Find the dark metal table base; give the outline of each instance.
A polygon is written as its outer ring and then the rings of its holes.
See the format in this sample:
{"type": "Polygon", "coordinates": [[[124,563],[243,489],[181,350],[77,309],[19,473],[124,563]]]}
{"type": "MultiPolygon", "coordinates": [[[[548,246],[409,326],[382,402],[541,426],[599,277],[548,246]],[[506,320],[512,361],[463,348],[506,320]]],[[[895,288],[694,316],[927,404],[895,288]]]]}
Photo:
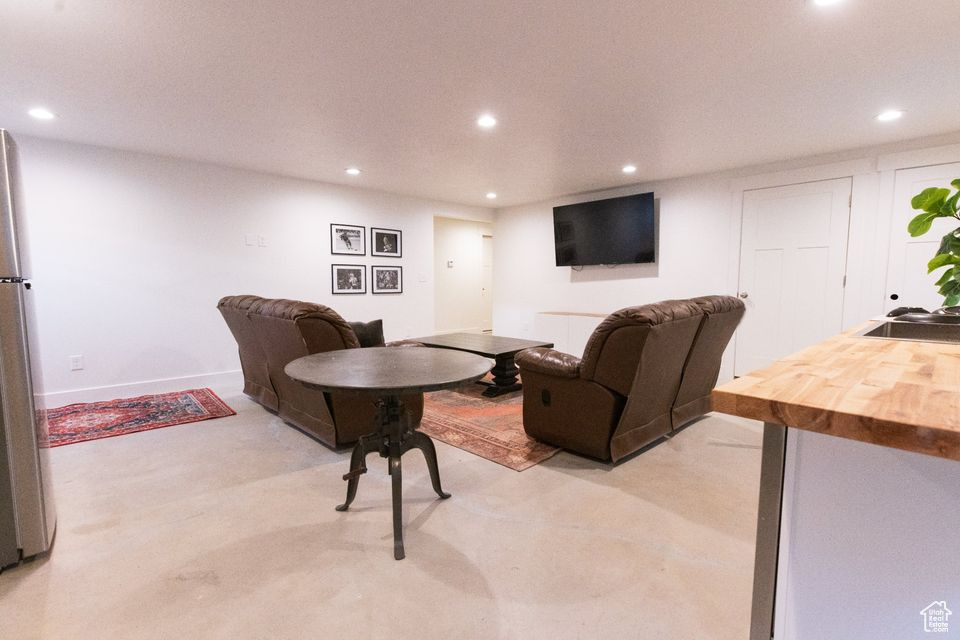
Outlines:
{"type": "Polygon", "coordinates": [[[444,500],[452,495],[443,491],[440,482],[435,447],[431,439],[427,435],[412,429],[399,396],[392,395],[378,401],[380,422],[378,431],[360,438],[352,451],[350,469],[342,478],[348,482],[346,499],[344,503],[336,507],[336,511],[346,511],[355,498],[360,476],[367,471],[366,455],[375,451],[383,458],[388,458],[388,469],[392,483],[392,502],[395,560],[405,558],[402,527],[402,482],[401,459],[403,454],[413,448],[421,449],[427,464],[433,489],[444,500]]]}
{"type": "Polygon", "coordinates": [[[787,433],[787,427],[775,423],[765,422],[763,436],[754,573],[752,609],[751,614],[750,640],[770,640],[773,636],[773,629],[776,601],[776,589],[782,512],[787,433]]]}
{"type": "Polygon", "coordinates": [[[517,375],[519,370],[515,363],[513,354],[508,356],[498,357],[495,360],[495,365],[491,370],[493,377],[493,383],[484,380],[478,381],[478,384],[482,384],[488,387],[482,394],[487,397],[496,397],[502,394],[521,389],[522,385],[517,380],[517,375]]]}

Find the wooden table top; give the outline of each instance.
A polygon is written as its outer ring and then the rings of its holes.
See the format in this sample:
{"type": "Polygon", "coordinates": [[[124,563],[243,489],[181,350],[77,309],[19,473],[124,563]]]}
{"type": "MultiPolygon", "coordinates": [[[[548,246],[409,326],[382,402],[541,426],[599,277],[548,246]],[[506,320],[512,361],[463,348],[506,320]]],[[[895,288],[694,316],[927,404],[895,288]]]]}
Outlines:
{"type": "Polygon", "coordinates": [[[860,337],[853,334],[870,325],[866,324],[780,360],[769,367],[755,371],[715,388],[712,397],[715,411],[826,434],[960,461],[960,345],[860,337]]]}
{"type": "Polygon", "coordinates": [[[340,391],[386,395],[434,391],[481,379],[494,366],[492,361],[470,353],[423,347],[372,347],[339,350],[313,354],[299,358],[287,364],[284,370],[287,375],[311,388],[323,391],[340,391]]]}
{"type": "Polygon", "coordinates": [[[475,333],[450,333],[411,339],[429,346],[464,351],[488,357],[499,357],[512,356],[525,349],[536,347],[554,347],[553,343],[548,342],[475,333]]]}

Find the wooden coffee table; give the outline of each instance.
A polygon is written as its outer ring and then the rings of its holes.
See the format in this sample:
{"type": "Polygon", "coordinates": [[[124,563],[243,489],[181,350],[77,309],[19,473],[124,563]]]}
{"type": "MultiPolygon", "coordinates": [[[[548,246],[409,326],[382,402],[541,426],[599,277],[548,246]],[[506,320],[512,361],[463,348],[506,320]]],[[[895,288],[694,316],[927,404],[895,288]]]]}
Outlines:
{"type": "Polygon", "coordinates": [[[366,473],[366,456],[374,451],[389,461],[388,469],[391,476],[395,560],[403,559],[405,555],[402,532],[402,492],[401,455],[413,448],[420,449],[424,455],[434,490],[442,500],[451,496],[441,488],[435,449],[430,437],[416,430],[419,424],[411,424],[401,399],[404,394],[447,389],[482,378],[490,369],[490,360],[470,354],[418,347],[380,347],[347,349],[314,354],[299,358],[287,364],[284,370],[287,375],[312,389],[373,397],[379,409],[378,425],[371,425],[372,434],[361,437],[353,449],[349,472],[342,477],[348,482],[346,501],[335,509],[346,512],[356,495],[360,475],[366,473]]]}
{"type": "Polygon", "coordinates": [[[552,348],[554,343],[474,333],[451,333],[412,339],[427,346],[432,347],[463,351],[495,359],[495,365],[491,371],[493,375],[493,382],[477,381],[489,387],[482,394],[488,397],[495,397],[501,394],[523,388],[517,380],[518,369],[514,359],[517,353],[529,348],[542,347],[552,348]]]}

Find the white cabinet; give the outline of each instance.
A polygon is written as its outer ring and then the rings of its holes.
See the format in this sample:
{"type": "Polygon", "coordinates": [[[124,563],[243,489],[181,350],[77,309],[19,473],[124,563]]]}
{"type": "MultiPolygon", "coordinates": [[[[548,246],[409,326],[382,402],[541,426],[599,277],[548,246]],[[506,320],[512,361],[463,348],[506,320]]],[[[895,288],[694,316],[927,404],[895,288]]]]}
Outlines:
{"type": "MultiPolygon", "coordinates": [[[[943,604],[960,613],[960,557],[955,546],[960,527],[960,462],[796,429],[789,429],[784,479],[774,630],[776,640],[806,640],[816,638],[839,638],[855,640],[926,638],[924,611],[933,603],[943,604]]],[[[948,624],[955,633],[960,624],[956,612],[948,624]]],[[[954,637],[945,632],[940,637],[954,637]]]]}
{"type": "Polygon", "coordinates": [[[543,312],[535,314],[534,323],[534,338],[553,342],[556,350],[573,355],[581,356],[590,336],[607,314],[597,313],[543,312]]]}

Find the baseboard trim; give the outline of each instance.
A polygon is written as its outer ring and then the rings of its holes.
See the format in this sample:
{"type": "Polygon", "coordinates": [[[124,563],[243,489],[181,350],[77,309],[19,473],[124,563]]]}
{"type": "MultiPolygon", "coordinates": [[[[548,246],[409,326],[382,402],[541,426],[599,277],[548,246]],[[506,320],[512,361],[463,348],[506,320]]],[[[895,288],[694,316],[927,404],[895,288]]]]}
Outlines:
{"type": "Polygon", "coordinates": [[[44,393],[45,404],[49,408],[84,402],[92,402],[144,395],[177,391],[194,388],[213,387],[243,389],[243,379],[241,369],[221,372],[159,379],[122,384],[44,393]]]}

